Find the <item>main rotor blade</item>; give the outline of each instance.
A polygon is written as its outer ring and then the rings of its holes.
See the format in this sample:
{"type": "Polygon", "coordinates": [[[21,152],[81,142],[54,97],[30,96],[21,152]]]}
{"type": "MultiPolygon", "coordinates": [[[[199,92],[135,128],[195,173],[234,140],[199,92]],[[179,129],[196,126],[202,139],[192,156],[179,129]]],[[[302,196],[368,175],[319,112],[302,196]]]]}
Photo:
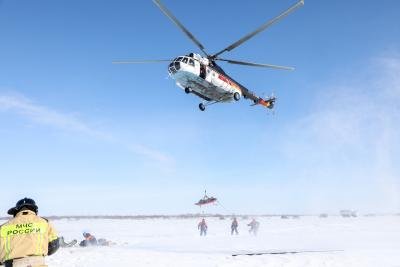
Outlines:
{"type": "Polygon", "coordinates": [[[243,37],[231,45],[215,54],[211,57],[216,57],[226,51],[230,51],[239,46],[267,28],[280,20],[284,18],[292,12],[304,5],[304,0],[300,0],[300,1],[273,19],[265,23],[256,30],[243,37]]]}
{"type": "Polygon", "coordinates": [[[207,52],[204,50],[204,46],[197,40],[191,32],[185,28],[171,12],[159,1],[161,0],[153,0],[153,1],[161,10],[165,15],[169,18],[186,34],[201,50],[206,56],[208,56],[207,52]]]}
{"type": "Polygon", "coordinates": [[[112,64],[135,64],[148,63],[152,63],[167,62],[171,62],[174,60],[172,59],[165,59],[161,60],[136,60],[130,61],[132,60],[122,61],[113,61],[112,64]]]}
{"type": "Polygon", "coordinates": [[[214,59],[227,62],[233,64],[245,65],[249,66],[258,67],[272,68],[274,69],[289,70],[291,71],[295,69],[292,67],[282,66],[267,64],[256,63],[250,62],[241,61],[225,59],[219,58],[214,59]]]}

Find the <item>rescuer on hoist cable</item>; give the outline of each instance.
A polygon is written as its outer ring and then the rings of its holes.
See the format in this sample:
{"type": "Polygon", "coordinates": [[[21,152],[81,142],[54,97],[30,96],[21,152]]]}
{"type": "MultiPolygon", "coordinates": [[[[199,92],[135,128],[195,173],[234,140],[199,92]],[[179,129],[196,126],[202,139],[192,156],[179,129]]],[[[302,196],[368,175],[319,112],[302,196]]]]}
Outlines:
{"type": "Polygon", "coordinates": [[[9,209],[8,214],[14,217],[7,222],[0,226],[0,263],[5,265],[5,267],[45,267],[45,256],[54,254],[59,249],[59,240],[54,229],[47,220],[41,217],[37,216],[38,211],[38,207],[33,199],[25,198],[18,201],[15,207],[9,209]]]}

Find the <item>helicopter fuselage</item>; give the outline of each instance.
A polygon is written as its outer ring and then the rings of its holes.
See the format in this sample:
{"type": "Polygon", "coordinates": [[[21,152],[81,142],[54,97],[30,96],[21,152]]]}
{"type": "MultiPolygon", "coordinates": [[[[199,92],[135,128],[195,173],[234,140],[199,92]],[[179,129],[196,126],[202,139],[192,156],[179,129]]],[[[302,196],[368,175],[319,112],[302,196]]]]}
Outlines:
{"type": "Polygon", "coordinates": [[[221,102],[227,102],[238,101],[242,95],[242,86],[238,84],[227,75],[223,71],[220,67],[212,63],[206,58],[204,58],[196,54],[192,53],[186,56],[180,56],[174,59],[169,65],[168,70],[169,74],[175,81],[177,85],[187,93],[193,93],[206,101],[221,102]]]}
{"type": "Polygon", "coordinates": [[[267,64],[221,58],[220,55],[224,53],[232,50],[249,40],[272,25],[279,21],[295,10],[304,5],[304,0],[300,0],[294,5],[289,8],[276,17],[264,23],[254,31],[244,36],[232,44],[216,53],[212,54],[207,53],[205,48],[187,28],[162,4],[160,0],[152,0],[168,18],[198,47],[205,56],[193,53],[175,58],[173,61],[162,59],[155,60],[125,61],[116,61],[115,64],[142,63],[169,62],[168,70],[169,74],[175,81],[177,86],[181,88],[188,94],[193,94],[203,99],[199,106],[200,110],[204,111],[207,105],[224,102],[228,102],[239,101],[241,97],[254,102],[251,106],[260,105],[273,110],[276,99],[273,95],[264,99],[240,84],[226,74],[221,67],[216,64],[216,60],[232,64],[266,68],[286,70],[295,70],[291,67],[267,64]]]}

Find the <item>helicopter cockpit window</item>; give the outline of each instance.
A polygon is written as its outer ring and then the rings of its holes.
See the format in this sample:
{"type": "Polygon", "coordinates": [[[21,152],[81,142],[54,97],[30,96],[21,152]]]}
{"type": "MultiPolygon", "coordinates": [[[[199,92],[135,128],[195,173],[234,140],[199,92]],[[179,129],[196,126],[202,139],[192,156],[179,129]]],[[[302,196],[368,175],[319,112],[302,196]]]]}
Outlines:
{"type": "Polygon", "coordinates": [[[179,57],[178,56],[177,61],[181,61],[183,58],[184,57],[179,57]]]}
{"type": "Polygon", "coordinates": [[[194,66],[194,60],[193,59],[189,59],[189,65],[194,66]]]}
{"type": "Polygon", "coordinates": [[[184,57],[186,58],[183,58],[182,62],[185,63],[189,62],[188,61],[188,58],[184,57]]]}

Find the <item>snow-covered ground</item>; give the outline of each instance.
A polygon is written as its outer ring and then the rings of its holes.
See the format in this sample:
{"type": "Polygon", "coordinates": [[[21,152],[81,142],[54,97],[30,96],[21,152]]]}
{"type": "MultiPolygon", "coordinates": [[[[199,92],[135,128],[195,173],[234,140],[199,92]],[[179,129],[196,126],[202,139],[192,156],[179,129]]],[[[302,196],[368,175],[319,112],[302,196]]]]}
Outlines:
{"type": "Polygon", "coordinates": [[[373,267],[400,266],[400,216],[390,216],[347,218],[335,217],[321,218],[309,216],[298,219],[280,219],[279,217],[259,218],[261,225],[257,238],[248,234],[246,224],[249,220],[239,220],[240,236],[230,236],[230,219],[222,220],[215,218],[207,219],[209,230],[208,237],[199,237],[197,230],[198,219],[166,219],[120,220],[95,219],[89,220],[58,220],[52,222],[58,231],[67,241],[73,239],[82,240],[82,231],[89,231],[98,237],[114,241],[116,245],[111,247],[69,248],[60,249],[55,255],[47,258],[48,266],[150,266],[159,267],[168,266],[175,267],[242,266],[302,266],[373,267]],[[267,252],[270,251],[316,251],[293,254],[276,254],[252,256],[231,256],[235,253],[245,252],[267,252]]]}

